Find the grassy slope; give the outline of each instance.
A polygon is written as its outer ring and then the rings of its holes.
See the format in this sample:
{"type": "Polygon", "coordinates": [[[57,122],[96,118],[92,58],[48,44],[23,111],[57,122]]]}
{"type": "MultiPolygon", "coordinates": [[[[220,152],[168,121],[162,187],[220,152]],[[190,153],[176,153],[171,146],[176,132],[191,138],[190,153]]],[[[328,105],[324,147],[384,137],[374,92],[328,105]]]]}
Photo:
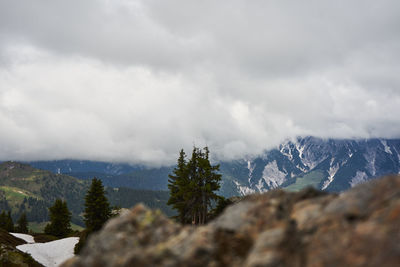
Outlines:
{"type": "MultiPolygon", "coordinates": [[[[43,233],[45,226],[50,222],[29,222],[28,229],[36,233],[43,233]]],[[[73,223],[71,223],[71,226],[72,230],[76,230],[81,231],[84,229],[83,227],[73,223]]]]}
{"type": "Polygon", "coordinates": [[[317,188],[321,181],[324,177],[323,172],[319,170],[316,170],[299,177],[296,178],[296,182],[284,188],[285,190],[292,191],[299,191],[304,188],[310,186],[317,188]]]}
{"type": "MultiPolygon", "coordinates": [[[[6,198],[14,216],[20,212],[20,205],[23,203],[24,199],[29,197],[44,201],[46,204],[45,210],[53,204],[56,198],[66,199],[68,207],[73,214],[73,222],[77,223],[83,226],[83,223],[81,215],[83,211],[84,201],[84,197],[89,186],[90,181],[84,181],[71,176],[56,174],[47,171],[35,169],[28,165],[15,162],[5,162],[0,165],[0,193],[6,198]]],[[[108,188],[108,194],[106,195],[109,199],[111,205],[129,208],[138,203],[143,202],[148,206],[152,208],[159,208],[168,215],[174,215],[174,213],[166,203],[169,197],[169,193],[164,191],[134,190],[130,189],[122,188],[116,191],[108,188]]],[[[40,231],[46,223],[32,223],[30,226],[33,231],[40,231]]],[[[29,203],[24,203],[25,212],[31,212],[37,214],[36,210],[32,211],[35,205],[29,206],[29,203]]],[[[80,229],[76,224],[73,229],[80,229]]]]}
{"type": "MultiPolygon", "coordinates": [[[[22,211],[20,207],[26,197],[44,201],[46,207],[51,206],[57,198],[65,199],[75,219],[74,221],[79,221],[79,214],[82,209],[84,195],[88,187],[88,182],[83,181],[76,178],[65,175],[59,175],[46,171],[35,169],[28,165],[15,162],[5,162],[0,165],[0,190],[3,191],[11,209],[13,214],[19,215],[22,211]]],[[[31,206],[25,203],[24,210],[29,213],[37,204],[31,206]]]]}

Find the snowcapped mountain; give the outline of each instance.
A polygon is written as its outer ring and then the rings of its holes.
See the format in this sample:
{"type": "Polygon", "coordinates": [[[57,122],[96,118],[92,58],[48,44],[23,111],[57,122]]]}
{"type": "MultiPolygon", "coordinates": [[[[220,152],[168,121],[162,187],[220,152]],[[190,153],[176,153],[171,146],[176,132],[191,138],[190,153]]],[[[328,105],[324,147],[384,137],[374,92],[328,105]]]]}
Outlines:
{"type": "Polygon", "coordinates": [[[263,192],[277,188],[286,188],[290,190],[297,190],[305,186],[310,185],[322,190],[339,192],[352,187],[361,182],[388,174],[400,174],[400,140],[373,139],[359,140],[347,140],[323,139],[312,137],[298,138],[294,141],[288,141],[280,145],[275,149],[267,151],[261,156],[256,158],[221,164],[222,173],[227,174],[230,180],[224,183],[225,190],[232,191],[237,191],[241,194],[246,194],[254,192],[263,192]]]}

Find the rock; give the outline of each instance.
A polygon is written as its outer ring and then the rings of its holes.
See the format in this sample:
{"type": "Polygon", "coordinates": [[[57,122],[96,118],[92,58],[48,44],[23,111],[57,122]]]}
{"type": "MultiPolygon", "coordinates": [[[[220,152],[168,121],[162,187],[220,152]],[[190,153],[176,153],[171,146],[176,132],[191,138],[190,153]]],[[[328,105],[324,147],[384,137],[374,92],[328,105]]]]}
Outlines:
{"type": "Polygon", "coordinates": [[[203,227],[183,226],[167,218],[158,211],[151,211],[143,205],[139,205],[109,221],[101,231],[89,238],[88,246],[84,248],[81,255],[65,263],[63,267],[92,266],[249,266],[397,266],[400,261],[400,189],[400,177],[394,176],[376,180],[359,186],[340,195],[323,193],[312,189],[307,189],[297,193],[293,193],[276,190],[265,193],[246,197],[236,204],[228,207],[221,216],[203,227]]]}

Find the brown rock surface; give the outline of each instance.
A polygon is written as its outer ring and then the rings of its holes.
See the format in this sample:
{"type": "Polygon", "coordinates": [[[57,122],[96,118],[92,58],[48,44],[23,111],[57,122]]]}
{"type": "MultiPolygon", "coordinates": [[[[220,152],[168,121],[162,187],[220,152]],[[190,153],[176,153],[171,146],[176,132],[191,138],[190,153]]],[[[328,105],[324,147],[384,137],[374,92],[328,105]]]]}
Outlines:
{"type": "Polygon", "coordinates": [[[393,176],[376,180],[359,186],[340,195],[328,194],[309,189],[296,193],[290,193],[278,190],[259,195],[253,195],[245,198],[240,202],[227,208],[222,215],[208,225],[199,227],[183,226],[168,219],[159,212],[150,210],[140,205],[108,222],[102,231],[90,238],[88,245],[83,251],[82,255],[67,262],[63,266],[233,266],[400,266],[400,177],[393,176]]]}

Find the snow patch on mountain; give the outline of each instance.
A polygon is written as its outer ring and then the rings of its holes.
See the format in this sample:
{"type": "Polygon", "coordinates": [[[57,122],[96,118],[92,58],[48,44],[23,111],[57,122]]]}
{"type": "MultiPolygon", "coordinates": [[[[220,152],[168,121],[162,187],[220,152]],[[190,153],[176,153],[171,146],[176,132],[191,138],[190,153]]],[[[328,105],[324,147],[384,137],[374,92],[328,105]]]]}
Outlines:
{"type": "Polygon", "coordinates": [[[247,163],[247,167],[249,171],[248,180],[249,184],[250,183],[253,173],[254,170],[256,166],[256,164],[253,164],[253,166],[250,160],[248,160],[247,163]]]}
{"type": "Polygon", "coordinates": [[[334,160],[334,158],[332,158],[330,165],[330,167],[328,171],[329,176],[328,176],[326,181],[323,183],[322,190],[325,190],[334,179],[334,177],[339,169],[340,167],[339,163],[336,163],[336,164],[332,166],[332,164],[334,160]]]}
{"type": "Polygon", "coordinates": [[[391,148],[387,145],[387,141],[385,140],[380,140],[380,141],[384,147],[384,151],[389,154],[392,154],[391,148]]]}
{"type": "Polygon", "coordinates": [[[249,187],[241,185],[238,181],[235,180],[233,181],[236,186],[238,191],[242,196],[251,194],[255,193],[255,190],[249,187]]]}
{"type": "Polygon", "coordinates": [[[292,152],[290,148],[287,145],[287,144],[280,146],[280,150],[281,154],[285,156],[291,161],[293,160],[293,156],[291,152],[292,152]]]}
{"type": "Polygon", "coordinates": [[[302,146],[301,145],[299,142],[296,142],[295,146],[297,150],[299,153],[299,158],[302,159],[303,157],[304,148],[306,147],[302,146]]]}
{"type": "Polygon", "coordinates": [[[356,175],[353,177],[349,183],[350,183],[351,187],[353,187],[360,183],[362,183],[368,180],[368,176],[365,172],[359,171],[357,171],[356,175]]]}
{"type": "Polygon", "coordinates": [[[272,189],[278,188],[281,184],[285,181],[287,173],[284,172],[279,170],[276,160],[274,160],[266,165],[263,171],[262,177],[268,186],[272,189]]]}
{"type": "Polygon", "coordinates": [[[373,176],[377,175],[376,174],[376,163],[375,165],[376,159],[376,150],[371,149],[367,149],[367,151],[364,155],[365,158],[367,162],[367,164],[366,168],[369,173],[373,176]]]}

